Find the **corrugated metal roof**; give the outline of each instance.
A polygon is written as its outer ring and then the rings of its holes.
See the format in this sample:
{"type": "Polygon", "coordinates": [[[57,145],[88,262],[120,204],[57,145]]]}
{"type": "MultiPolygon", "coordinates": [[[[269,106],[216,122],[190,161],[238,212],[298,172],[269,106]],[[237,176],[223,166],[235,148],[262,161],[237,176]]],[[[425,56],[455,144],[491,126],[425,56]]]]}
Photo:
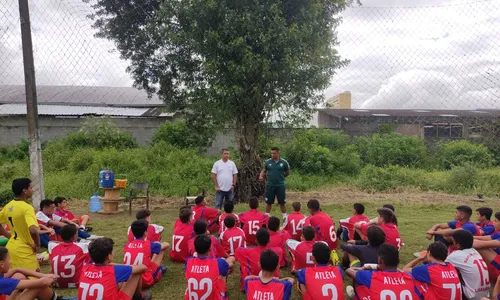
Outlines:
{"type": "MultiPolygon", "coordinates": [[[[122,107],[155,106],[163,106],[164,104],[157,95],[153,95],[152,98],[148,98],[146,91],[136,89],[132,87],[112,87],[90,86],[45,86],[41,85],[37,87],[37,99],[39,104],[75,105],[98,106],[118,106],[122,107]]],[[[22,85],[0,85],[0,104],[25,103],[25,87],[22,85]]]]}
{"type": "Polygon", "coordinates": [[[372,116],[381,117],[435,117],[433,116],[452,117],[500,117],[500,110],[483,109],[471,110],[437,110],[405,109],[336,109],[324,108],[317,110],[333,116],[342,117],[368,117],[372,116]]]}
{"type": "MultiPolygon", "coordinates": [[[[38,115],[57,116],[82,116],[86,115],[109,116],[138,117],[173,117],[175,113],[164,113],[161,109],[142,107],[144,108],[126,107],[93,106],[79,106],[75,105],[71,106],[61,105],[50,105],[38,104],[38,115]]],[[[0,116],[26,115],[26,104],[0,104],[0,116]]]]}

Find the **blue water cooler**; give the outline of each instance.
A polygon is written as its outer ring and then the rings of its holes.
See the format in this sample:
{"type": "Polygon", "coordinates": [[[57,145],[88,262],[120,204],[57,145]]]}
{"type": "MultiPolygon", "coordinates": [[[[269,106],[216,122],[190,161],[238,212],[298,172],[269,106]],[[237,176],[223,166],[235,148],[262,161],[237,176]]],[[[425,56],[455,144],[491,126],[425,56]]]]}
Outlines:
{"type": "Polygon", "coordinates": [[[104,169],[99,172],[99,187],[102,188],[113,188],[114,186],[114,172],[111,171],[106,169],[104,169]]]}

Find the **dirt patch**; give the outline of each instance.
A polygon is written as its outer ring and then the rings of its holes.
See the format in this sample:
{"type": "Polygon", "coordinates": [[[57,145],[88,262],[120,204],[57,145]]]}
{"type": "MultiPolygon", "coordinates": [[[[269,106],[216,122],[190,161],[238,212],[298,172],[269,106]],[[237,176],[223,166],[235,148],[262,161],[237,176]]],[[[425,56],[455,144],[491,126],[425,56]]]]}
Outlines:
{"type": "MultiPolygon", "coordinates": [[[[311,199],[318,199],[323,205],[334,204],[342,205],[357,202],[396,203],[421,204],[468,204],[472,206],[477,206],[481,202],[474,201],[475,197],[463,195],[455,195],[438,192],[404,189],[388,193],[370,193],[354,188],[346,188],[337,187],[333,188],[326,188],[314,191],[304,192],[287,192],[287,202],[290,204],[296,201],[304,203],[311,199]]],[[[184,203],[184,197],[152,197],[150,201],[150,209],[154,210],[173,209],[181,207],[184,203]]],[[[70,202],[70,208],[78,213],[85,213],[88,209],[88,201],[72,199],[70,202]]],[[[138,201],[133,204],[133,210],[146,206],[138,201]]],[[[498,203],[498,199],[488,199],[485,199],[485,205],[491,205],[492,201],[498,203]]],[[[207,199],[210,205],[214,205],[214,196],[208,196],[207,199]]],[[[128,212],[128,202],[124,202],[120,208],[128,212]]],[[[98,218],[105,217],[105,215],[93,214],[98,218]]]]}

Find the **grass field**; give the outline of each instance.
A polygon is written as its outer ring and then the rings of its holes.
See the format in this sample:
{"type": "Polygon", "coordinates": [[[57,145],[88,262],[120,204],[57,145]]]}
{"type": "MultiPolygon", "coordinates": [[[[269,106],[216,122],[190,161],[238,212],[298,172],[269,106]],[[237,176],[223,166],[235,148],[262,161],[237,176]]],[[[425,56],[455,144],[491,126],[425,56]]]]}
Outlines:
{"type": "MultiPolygon", "coordinates": [[[[452,220],[454,212],[458,202],[448,203],[431,202],[427,204],[398,201],[398,203],[392,202],[395,206],[399,224],[399,230],[405,244],[400,253],[401,267],[413,258],[412,253],[425,249],[430,242],[425,237],[426,230],[437,222],[446,222],[452,220]]],[[[113,216],[94,215],[91,224],[95,234],[111,237],[115,242],[114,261],[122,264],[123,254],[123,246],[126,241],[126,230],[134,218],[128,216],[128,212],[113,216]]],[[[186,283],[184,276],[183,265],[171,262],[167,257],[164,262],[168,267],[168,271],[160,283],[152,288],[154,299],[183,299],[186,283]]],[[[164,226],[163,240],[170,242],[174,223],[177,217],[179,205],[171,205],[164,209],[154,211],[152,217],[154,223],[164,226]]],[[[352,204],[344,200],[341,204],[333,204],[323,205],[322,209],[332,216],[338,227],[338,220],[350,216],[352,212],[352,204]]],[[[237,263],[227,281],[229,299],[245,299],[245,295],[240,291],[238,279],[239,274],[237,263]]],[[[376,214],[376,208],[387,202],[365,202],[366,215],[373,218],[376,214]]],[[[487,203],[464,203],[476,208],[485,205],[492,207],[495,211],[499,210],[498,202],[491,201],[487,203]]],[[[59,293],[63,295],[76,295],[76,290],[60,290],[59,293]]],[[[237,205],[236,212],[242,212],[247,210],[247,205],[237,205]]],[[[295,288],[291,299],[302,299],[295,288]]],[[[273,211],[274,215],[281,217],[279,207],[274,206],[273,211]]],[[[290,276],[289,268],[281,270],[281,276],[290,276]]],[[[45,265],[41,268],[45,272],[49,272],[49,267],[45,265]]],[[[357,198],[353,198],[351,203],[356,202],[357,198]]],[[[345,279],[345,284],[351,279],[345,279]]],[[[263,205],[259,208],[263,211],[263,205]]]]}

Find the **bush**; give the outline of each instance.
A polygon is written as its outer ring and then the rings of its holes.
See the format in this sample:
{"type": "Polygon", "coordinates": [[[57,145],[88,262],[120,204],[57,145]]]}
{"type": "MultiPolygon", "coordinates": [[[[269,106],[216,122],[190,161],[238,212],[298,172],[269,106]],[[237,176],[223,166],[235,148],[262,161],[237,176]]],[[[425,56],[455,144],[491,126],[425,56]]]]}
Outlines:
{"type": "Polygon", "coordinates": [[[384,168],[378,167],[371,165],[366,165],[361,171],[357,181],[357,185],[360,189],[364,190],[381,191],[387,191],[395,188],[397,186],[393,180],[394,174],[388,168],[384,168]]]}
{"type": "Polygon", "coordinates": [[[14,199],[14,196],[11,189],[4,189],[0,190],[0,206],[2,207],[7,204],[7,203],[13,199],[14,199]]]}
{"type": "Polygon", "coordinates": [[[412,167],[421,166],[427,163],[428,155],[427,149],[422,138],[402,135],[394,133],[390,134],[375,134],[369,137],[357,137],[356,141],[359,153],[362,160],[365,164],[369,164],[381,167],[393,165],[412,167]]]}
{"type": "Polygon", "coordinates": [[[448,190],[451,192],[464,192],[473,188],[476,186],[478,178],[478,170],[470,164],[468,164],[461,166],[456,166],[451,170],[448,182],[448,190]]]}
{"type": "Polygon", "coordinates": [[[185,121],[177,121],[175,122],[167,122],[161,126],[154,135],[152,139],[152,145],[156,144],[160,142],[164,142],[178,148],[187,149],[192,148],[201,151],[207,148],[215,137],[215,132],[209,128],[198,128],[194,129],[189,127],[185,121]]]}
{"type": "Polygon", "coordinates": [[[114,148],[120,150],[139,147],[135,138],[128,132],[124,132],[110,119],[88,119],[79,131],[70,133],[65,137],[61,139],[65,147],[70,149],[87,148],[99,149],[114,148]]]}
{"type": "Polygon", "coordinates": [[[302,131],[297,134],[295,140],[291,141],[284,146],[283,156],[290,163],[291,167],[297,169],[304,174],[322,174],[326,175],[357,174],[361,165],[361,161],[354,146],[345,147],[347,141],[344,134],[337,134],[321,129],[314,129],[311,131],[302,131]],[[313,133],[319,133],[317,136],[313,133]]]}
{"type": "Polygon", "coordinates": [[[493,163],[493,159],[491,154],[485,146],[480,144],[473,144],[465,140],[460,140],[456,141],[453,141],[440,144],[438,151],[438,162],[440,166],[445,169],[451,169],[455,166],[461,166],[469,164],[481,168],[489,168],[493,163]]]}
{"type": "Polygon", "coordinates": [[[471,143],[484,145],[489,151],[492,155],[493,160],[493,164],[498,165],[500,164],[500,143],[498,139],[493,137],[482,137],[478,138],[473,138],[469,140],[471,143]]]}
{"type": "Polygon", "coordinates": [[[29,157],[29,143],[26,139],[22,139],[21,142],[15,145],[4,147],[0,147],[0,164],[2,164],[2,162],[13,162],[13,161],[25,159],[29,157]]]}

